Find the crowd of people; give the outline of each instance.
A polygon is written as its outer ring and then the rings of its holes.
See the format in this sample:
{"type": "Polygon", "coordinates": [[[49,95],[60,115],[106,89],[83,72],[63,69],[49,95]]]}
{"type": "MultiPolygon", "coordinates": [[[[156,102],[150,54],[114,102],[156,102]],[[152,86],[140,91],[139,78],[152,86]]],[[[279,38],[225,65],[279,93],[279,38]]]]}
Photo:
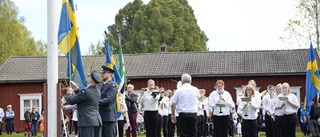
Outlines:
{"type": "MultiPolygon", "coordinates": [[[[87,88],[81,89],[72,81],[70,81],[70,87],[67,91],[67,98],[68,106],[63,106],[63,109],[71,109],[70,116],[70,135],[74,129],[75,134],[80,137],[114,137],[116,136],[123,137],[125,132],[126,137],[136,137],[138,132],[142,130],[145,131],[146,137],[174,137],[175,135],[181,137],[203,137],[211,135],[217,137],[227,137],[236,135],[246,137],[258,137],[259,133],[259,123],[262,119],[265,123],[265,131],[267,137],[294,137],[296,133],[296,124],[299,120],[301,127],[301,131],[306,135],[319,136],[318,121],[320,114],[319,103],[312,106],[309,116],[307,115],[303,105],[299,103],[296,95],[291,92],[289,83],[280,83],[275,86],[268,84],[266,91],[262,93],[256,90],[256,81],[250,80],[247,85],[242,85],[242,92],[239,99],[235,103],[230,93],[224,89],[225,85],[224,80],[217,80],[214,84],[214,90],[206,97],[206,89],[199,89],[192,85],[192,77],[188,74],[183,74],[175,90],[166,89],[162,87],[157,86],[153,79],[148,80],[146,88],[142,88],[139,96],[134,93],[134,85],[128,83],[125,93],[120,93],[115,82],[112,81],[114,70],[106,66],[102,66],[102,72],[94,71],[86,76],[87,88]],[[119,106],[116,105],[119,100],[119,106]],[[121,112],[119,116],[117,112],[121,112]]],[[[37,112],[35,107],[27,107],[24,115],[25,121],[25,136],[37,136],[38,125],[44,120],[43,115],[37,112]]],[[[12,106],[8,104],[6,114],[0,107],[0,123],[5,116],[7,134],[12,134],[14,127],[12,106]]],[[[64,126],[63,131],[62,137],[66,132],[66,128],[64,126]]],[[[0,127],[0,136],[1,134],[1,125],[0,127]]]]}
{"type": "MultiPolygon", "coordinates": [[[[207,91],[198,88],[192,85],[192,77],[188,74],[183,74],[176,90],[172,90],[157,86],[153,79],[148,80],[146,88],[142,88],[140,92],[140,96],[134,93],[134,85],[128,83],[125,94],[120,93],[116,84],[111,80],[114,72],[113,69],[106,66],[102,66],[102,72],[93,71],[91,74],[87,75],[86,82],[89,85],[84,89],[79,89],[75,82],[70,82],[71,87],[68,91],[68,99],[69,104],[73,105],[72,118],[78,125],[75,132],[78,136],[107,137],[124,136],[124,132],[127,137],[136,137],[138,132],[143,128],[147,137],[172,137],[176,136],[183,137],[203,137],[207,136],[226,137],[237,135],[245,137],[258,137],[259,133],[259,123],[264,120],[266,128],[266,137],[295,137],[297,118],[299,115],[299,122],[306,125],[300,127],[305,128],[308,120],[308,127],[313,123],[318,124],[312,121],[320,117],[315,116],[318,107],[312,107],[310,115],[301,119],[305,114],[305,110],[298,111],[299,103],[295,94],[291,93],[290,86],[288,83],[281,83],[274,86],[269,84],[266,91],[262,93],[256,90],[256,81],[250,80],[247,85],[242,86],[242,93],[239,100],[235,103],[230,93],[224,89],[225,85],[224,80],[217,80],[214,84],[214,88],[210,95],[205,97],[207,91]],[[116,102],[118,98],[120,105],[118,110],[116,102]],[[120,111],[120,116],[116,116],[119,109],[120,111]],[[213,123],[208,125],[211,121],[213,123]]],[[[311,134],[316,136],[318,130],[309,127],[311,134]]],[[[74,126],[71,126],[71,133],[74,126]]]]}

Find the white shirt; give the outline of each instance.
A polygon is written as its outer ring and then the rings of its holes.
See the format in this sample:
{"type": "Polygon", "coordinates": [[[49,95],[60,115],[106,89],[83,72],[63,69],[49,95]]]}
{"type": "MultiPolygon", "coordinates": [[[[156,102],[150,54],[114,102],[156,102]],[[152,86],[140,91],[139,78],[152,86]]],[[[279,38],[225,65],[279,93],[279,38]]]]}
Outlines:
{"type": "Polygon", "coordinates": [[[280,105],[281,102],[280,101],[278,96],[276,96],[273,100],[272,104],[271,105],[271,106],[273,109],[276,116],[283,116],[283,113],[284,111],[280,109],[274,109],[279,105],[280,105]]]}
{"type": "Polygon", "coordinates": [[[124,120],[124,117],[128,110],[127,106],[124,99],[121,97],[119,97],[120,108],[120,112],[121,114],[119,118],[116,120],[124,120]]]}
{"type": "Polygon", "coordinates": [[[162,111],[162,115],[164,116],[168,116],[168,110],[170,102],[170,99],[168,97],[164,96],[161,101],[160,103],[160,107],[162,111]]]}
{"type": "Polygon", "coordinates": [[[206,106],[205,97],[204,98],[201,102],[201,100],[199,100],[198,107],[198,117],[200,115],[204,115],[204,110],[206,110],[206,106]]]}
{"type": "Polygon", "coordinates": [[[171,99],[169,99],[168,110],[168,114],[171,114],[171,107],[172,103],[171,99]]]}
{"type": "Polygon", "coordinates": [[[222,92],[221,96],[225,99],[224,100],[220,100],[220,95],[219,95],[217,90],[210,93],[209,98],[208,105],[214,109],[213,111],[213,115],[219,116],[223,116],[228,115],[230,114],[229,109],[229,107],[235,107],[235,105],[229,92],[227,91],[222,91],[222,92]],[[225,106],[223,107],[219,107],[215,105],[220,102],[220,104],[225,104],[225,106]],[[220,108],[221,110],[222,113],[220,113],[220,108]]]}
{"type": "Polygon", "coordinates": [[[2,118],[4,117],[4,112],[2,108],[0,108],[0,122],[2,122],[2,118]]]}
{"type": "Polygon", "coordinates": [[[176,108],[177,113],[197,113],[198,111],[198,99],[200,96],[198,88],[195,87],[188,83],[184,83],[179,89],[177,89],[171,99],[173,103],[176,103],[177,109],[176,108]]]}
{"type": "MultiPolygon", "coordinates": [[[[283,115],[284,114],[288,115],[296,113],[298,109],[298,108],[299,107],[295,108],[287,102],[283,107],[279,109],[280,113],[281,114],[283,115]]],[[[298,100],[295,94],[290,93],[290,94],[285,97],[288,97],[288,101],[292,103],[298,105],[298,103],[299,105],[298,100]]],[[[282,100],[278,100],[277,102],[277,106],[281,106],[283,102],[282,100]]],[[[279,94],[278,97],[282,97],[284,96],[283,94],[279,94]]]]}
{"type": "Polygon", "coordinates": [[[273,113],[273,109],[271,108],[271,104],[273,99],[271,97],[272,94],[266,93],[267,94],[263,97],[262,102],[263,114],[266,114],[271,115],[273,113]]]}
{"type": "Polygon", "coordinates": [[[153,93],[149,91],[145,91],[143,95],[139,98],[138,103],[143,103],[144,105],[144,111],[157,111],[158,109],[158,101],[160,97],[160,94],[158,94],[154,99],[153,96],[150,94],[153,93]]]}
{"type": "Polygon", "coordinates": [[[257,97],[251,97],[251,103],[249,104],[244,108],[244,106],[246,103],[247,102],[240,101],[239,108],[240,109],[242,110],[242,118],[248,120],[252,120],[257,118],[258,116],[257,110],[259,110],[260,106],[259,102],[260,103],[261,102],[259,98],[257,97]]]}
{"type": "Polygon", "coordinates": [[[78,121],[78,114],[77,110],[74,110],[72,114],[72,121],[78,121]]]}
{"type": "MultiPolygon", "coordinates": [[[[261,93],[255,90],[255,94],[254,92],[255,97],[259,100],[259,103],[258,103],[260,107],[261,103],[261,93]]],[[[259,109],[257,109],[258,114],[259,113],[259,109]]]]}
{"type": "Polygon", "coordinates": [[[198,116],[201,116],[199,115],[203,116],[205,114],[203,113],[205,109],[204,104],[204,102],[199,100],[198,107],[198,116]]]}

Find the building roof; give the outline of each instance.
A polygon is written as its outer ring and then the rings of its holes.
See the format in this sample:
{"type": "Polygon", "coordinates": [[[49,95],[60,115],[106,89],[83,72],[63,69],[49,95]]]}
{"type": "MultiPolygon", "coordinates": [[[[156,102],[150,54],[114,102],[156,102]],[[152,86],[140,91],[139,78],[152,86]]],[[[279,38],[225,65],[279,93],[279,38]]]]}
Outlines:
{"type": "MultiPolygon", "coordinates": [[[[125,66],[127,77],[131,79],[148,78],[170,78],[179,77],[184,73],[188,73],[195,77],[212,77],[235,76],[249,76],[278,75],[305,75],[307,62],[308,53],[309,49],[297,49],[295,50],[274,50],[252,51],[221,51],[199,52],[178,52],[158,53],[136,54],[125,54],[124,57],[125,66]]],[[[18,57],[11,57],[0,67],[0,83],[4,83],[16,81],[46,81],[47,75],[47,57],[18,57]]],[[[105,56],[83,56],[84,67],[86,72],[89,72],[93,70],[100,70],[101,65],[105,64],[105,56]]],[[[60,80],[68,79],[66,75],[67,58],[61,55],[58,59],[58,76],[60,80]]],[[[320,57],[316,54],[318,62],[320,57]]],[[[114,55],[114,56],[117,61],[117,55],[114,55]]]]}

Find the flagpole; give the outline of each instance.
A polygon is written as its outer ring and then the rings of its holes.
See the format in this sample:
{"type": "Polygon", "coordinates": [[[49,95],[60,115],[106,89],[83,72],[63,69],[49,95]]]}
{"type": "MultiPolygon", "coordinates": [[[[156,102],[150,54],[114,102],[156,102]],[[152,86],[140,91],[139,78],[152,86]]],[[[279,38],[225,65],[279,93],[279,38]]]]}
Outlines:
{"type": "Polygon", "coordinates": [[[47,135],[44,136],[53,137],[57,137],[57,105],[57,94],[58,72],[58,40],[57,36],[58,32],[58,19],[57,0],[47,0],[47,103],[47,113],[46,111],[47,117],[46,116],[47,124],[47,135]]]}

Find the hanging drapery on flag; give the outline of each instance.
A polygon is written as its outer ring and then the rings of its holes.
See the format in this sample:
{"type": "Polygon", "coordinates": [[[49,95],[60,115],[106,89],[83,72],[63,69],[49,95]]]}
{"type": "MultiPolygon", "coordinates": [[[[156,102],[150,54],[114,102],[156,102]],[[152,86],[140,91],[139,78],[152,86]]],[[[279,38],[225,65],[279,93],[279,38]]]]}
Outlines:
{"type": "Polygon", "coordinates": [[[312,101],[316,96],[320,89],[320,83],[318,67],[315,54],[314,55],[314,51],[311,40],[310,43],[310,48],[309,52],[307,68],[306,77],[306,90],[305,103],[306,113],[307,117],[309,115],[312,103],[312,101]]]}
{"type": "Polygon", "coordinates": [[[82,89],[86,87],[85,79],[85,75],[82,60],[78,36],[78,30],[76,19],[75,10],[73,0],[62,0],[62,8],[61,12],[59,28],[58,33],[58,43],[61,51],[66,55],[68,59],[67,76],[78,85],[80,89],[82,89]]]}
{"type": "MultiPolygon", "coordinates": [[[[110,44],[108,38],[106,41],[106,64],[108,67],[113,69],[114,71],[113,78],[112,76],[112,81],[114,81],[117,85],[119,91],[119,86],[121,82],[121,78],[117,67],[115,63],[115,61],[112,55],[112,53],[110,49],[110,44]]],[[[120,117],[121,113],[120,112],[120,106],[119,97],[117,94],[116,99],[117,114],[117,118],[120,117]]]]}
{"type": "Polygon", "coordinates": [[[123,57],[122,48],[121,39],[119,39],[119,71],[121,79],[121,81],[119,85],[119,89],[122,94],[124,93],[126,87],[127,81],[126,77],[125,66],[123,57]]]}

